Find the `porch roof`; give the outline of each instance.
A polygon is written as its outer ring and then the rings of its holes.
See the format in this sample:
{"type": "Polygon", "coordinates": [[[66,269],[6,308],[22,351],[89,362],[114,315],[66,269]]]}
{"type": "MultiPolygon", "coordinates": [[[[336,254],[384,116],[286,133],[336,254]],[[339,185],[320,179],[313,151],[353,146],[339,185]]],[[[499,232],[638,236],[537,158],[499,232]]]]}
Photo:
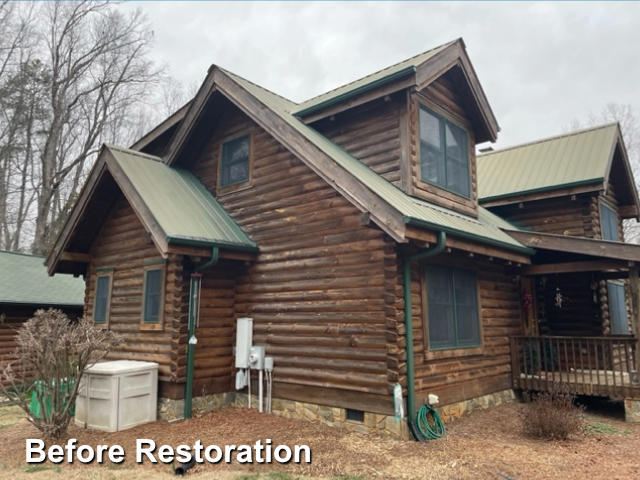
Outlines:
{"type": "Polygon", "coordinates": [[[636,244],[595,239],[560,235],[518,230],[511,230],[507,229],[506,231],[509,235],[522,244],[531,248],[538,249],[597,257],[604,259],[616,260],[624,262],[640,262],[640,245],[636,244]]]}

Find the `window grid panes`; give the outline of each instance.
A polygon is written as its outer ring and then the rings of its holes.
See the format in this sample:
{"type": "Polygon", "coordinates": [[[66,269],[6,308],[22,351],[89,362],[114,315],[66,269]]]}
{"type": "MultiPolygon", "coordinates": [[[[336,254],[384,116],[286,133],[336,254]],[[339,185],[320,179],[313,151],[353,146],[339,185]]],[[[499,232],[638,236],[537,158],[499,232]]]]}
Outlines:
{"type": "Polygon", "coordinates": [[[477,295],[477,284],[475,272],[439,267],[429,267],[426,274],[428,313],[428,326],[429,346],[430,350],[479,346],[481,342],[477,295]]]}
{"type": "Polygon", "coordinates": [[[420,145],[421,179],[426,182],[437,185],[467,198],[471,197],[470,172],[467,132],[461,128],[422,106],[419,113],[420,135],[420,145]]]}
{"type": "Polygon", "coordinates": [[[220,186],[222,187],[234,185],[248,181],[249,177],[250,159],[250,136],[246,135],[241,137],[225,142],[222,147],[221,173],[220,186]]]}
{"type": "Polygon", "coordinates": [[[619,241],[618,221],[617,214],[613,209],[602,203],[600,205],[600,216],[602,237],[604,240],[619,241]]]}
{"type": "Polygon", "coordinates": [[[145,273],[143,320],[146,323],[157,323],[159,320],[161,302],[162,278],[162,269],[154,269],[152,270],[147,270],[145,273]]]}
{"type": "Polygon", "coordinates": [[[94,320],[95,323],[105,323],[107,319],[106,316],[109,297],[108,299],[109,292],[110,276],[106,275],[97,277],[96,290],[95,297],[94,320]]]}

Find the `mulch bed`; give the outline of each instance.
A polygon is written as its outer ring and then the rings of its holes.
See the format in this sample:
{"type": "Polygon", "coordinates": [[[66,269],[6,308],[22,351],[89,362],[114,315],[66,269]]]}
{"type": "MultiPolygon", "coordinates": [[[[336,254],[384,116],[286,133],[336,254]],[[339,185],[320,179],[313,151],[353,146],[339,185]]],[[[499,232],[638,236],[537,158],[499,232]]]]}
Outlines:
{"type": "MultiPolygon", "coordinates": [[[[159,445],[193,445],[198,438],[205,445],[253,445],[257,440],[271,438],[273,445],[285,444],[291,447],[297,443],[311,446],[313,456],[311,465],[251,464],[204,464],[196,466],[190,474],[195,478],[204,474],[208,476],[217,471],[234,471],[242,473],[278,471],[297,476],[330,477],[357,475],[366,478],[435,479],[499,479],[499,473],[518,480],[541,479],[621,479],[640,478],[640,426],[609,418],[591,418],[591,421],[604,422],[613,426],[614,434],[582,434],[566,442],[549,442],[522,437],[520,421],[523,405],[515,403],[477,412],[448,425],[448,435],[444,439],[426,444],[391,440],[377,436],[345,432],[339,429],[230,407],[187,421],[172,423],[160,421],[117,433],[104,433],[70,426],[69,437],[78,439],[78,445],[121,445],[127,453],[125,464],[134,469],[149,469],[152,478],[170,472],[172,467],[162,464],[135,464],[135,447],[137,438],[151,438],[159,445]]],[[[30,424],[22,422],[0,431],[0,464],[25,469],[25,439],[39,438],[38,431],[30,424]]],[[[73,466],[61,464],[63,469],[93,468],[76,462],[73,466]]]]}

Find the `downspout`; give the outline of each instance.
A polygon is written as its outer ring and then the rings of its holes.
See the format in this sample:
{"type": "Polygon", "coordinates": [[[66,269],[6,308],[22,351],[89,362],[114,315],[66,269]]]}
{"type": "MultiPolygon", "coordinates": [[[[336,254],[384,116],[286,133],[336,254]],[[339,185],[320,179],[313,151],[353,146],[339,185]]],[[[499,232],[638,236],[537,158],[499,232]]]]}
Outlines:
{"type": "Polygon", "coordinates": [[[404,259],[403,270],[404,306],[406,344],[407,391],[407,414],[409,427],[413,434],[413,427],[415,423],[415,417],[416,413],[415,404],[414,354],[412,319],[411,280],[411,263],[431,257],[440,253],[444,250],[446,243],[446,233],[443,231],[439,231],[436,246],[429,250],[414,255],[404,259]]]}
{"type": "Polygon", "coordinates": [[[219,257],[219,247],[212,247],[211,258],[203,264],[195,268],[191,275],[189,295],[188,336],[187,368],[186,375],[184,415],[184,419],[190,419],[192,415],[193,377],[196,340],[196,324],[199,317],[201,277],[200,272],[217,264],[219,257]]]}

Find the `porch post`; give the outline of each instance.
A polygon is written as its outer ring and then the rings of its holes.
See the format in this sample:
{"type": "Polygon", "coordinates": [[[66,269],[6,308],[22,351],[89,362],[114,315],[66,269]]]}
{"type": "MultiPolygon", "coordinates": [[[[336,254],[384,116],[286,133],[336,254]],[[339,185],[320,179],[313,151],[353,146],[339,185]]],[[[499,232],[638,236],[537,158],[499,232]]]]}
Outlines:
{"type": "Polygon", "coordinates": [[[636,352],[635,365],[634,365],[636,372],[640,372],[640,280],[637,265],[634,263],[629,269],[629,275],[631,295],[632,305],[632,317],[633,329],[636,339],[636,352]]]}

